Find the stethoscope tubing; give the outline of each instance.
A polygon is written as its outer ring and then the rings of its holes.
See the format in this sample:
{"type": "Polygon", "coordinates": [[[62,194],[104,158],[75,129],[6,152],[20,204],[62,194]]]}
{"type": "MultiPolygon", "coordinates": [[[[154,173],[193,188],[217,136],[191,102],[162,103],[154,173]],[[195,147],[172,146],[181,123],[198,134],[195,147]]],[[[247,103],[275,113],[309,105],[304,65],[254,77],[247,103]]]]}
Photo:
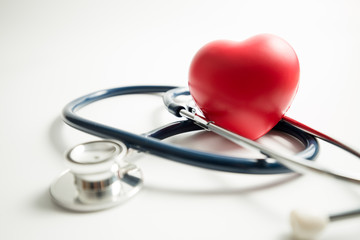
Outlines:
{"type": "MultiPolygon", "coordinates": [[[[181,147],[160,141],[161,140],[181,133],[200,130],[204,128],[215,132],[219,129],[221,134],[228,131],[206,120],[197,122],[194,120],[185,120],[174,122],[162,127],[141,135],[134,134],[129,132],[86,119],[77,114],[78,110],[94,102],[111,97],[129,94],[160,93],[166,92],[163,97],[165,104],[170,112],[176,116],[181,117],[187,116],[196,117],[196,112],[192,112],[191,107],[181,105],[173,101],[177,96],[184,95],[189,95],[189,91],[173,90],[175,86],[130,86],[97,91],[76,99],[65,106],[63,110],[63,118],[66,123],[75,128],[101,138],[118,140],[122,142],[129,148],[155,155],[182,163],[209,169],[238,173],[257,174],[271,174],[291,172],[293,170],[302,173],[307,173],[302,170],[308,170],[354,183],[359,183],[360,179],[323,168],[313,162],[304,160],[312,160],[316,158],[319,148],[316,137],[326,141],[347,151],[359,157],[360,153],[356,150],[336,140],[305,125],[285,116],[274,128],[295,137],[305,145],[306,149],[294,156],[284,156],[272,152],[272,149],[266,149],[254,142],[260,151],[269,157],[277,160],[277,162],[271,161],[264,159],[256,159],[238,158],[199,151],[181,147]],[[205,126],[201,124],[205,121],[205,126]]],[[[360,209],[355,209],[349,211],[319,217],[329,222],[356,216],[360,213],[360,209]]],[[[298,214],[292,215],[292,222],[294,221],[306,230],[319,216],[309,217],[300,221],[295,217],[299,215],[299,210],[298,214]]],[[[124,178],[128,184],[136,186],[141,185],[141,179],[136,177],[130,179],[124,178]]],[[[78,201],[74,201],[76,209],[74,210],[79,210],[78,201]]],[[[252,146],[253,142],[247,143],[245,138],[242,141],[252,146]]],[[[97,205],[93,208],[100,209],[97,205]]],[[[235,140],[238,135],[234,136],[235,140]]],[[[230,132],[229,135],[234,134],[230,132]]],[[[83,205],[87,207],[90,205],[83,205]]],[[[325,223],[322,228],[327,224],[325,223]]]]}
{"type": "MultiPolygon", "coordinates": [[[[65,122],[72,127],[90,134],[97,136],[101,138],[118,140],[123,142],[130,148],[155,155],[182,163],[204,168],[228,172],[255,174],[269,174],[286,173],[290,171],[288,168],[277,162],[257,161],[253,159],[230,157],[232,156],[219,155],[186,148],[163,142],[148,133],[148,136],[134,134],[126,131],[89,120],[75,113],[82,108],[94,102],[111,97],[130,94],[159,93],[164,92],[177,87],[173,86],[130,86],[97,91],[76,99],[65,106],[63,110],[63,118],[65,122]]],[[[308,141],[309,146],[304,153],[307,159],[311,160],[315,158],[318,152],[318,144],[316,140],[295,129],[290,130],[308,141]]],[[[282,128],[291,128],[290,125],[282,128]]],[[[194,130],[199,129],[195,125],[194,130]]]]}

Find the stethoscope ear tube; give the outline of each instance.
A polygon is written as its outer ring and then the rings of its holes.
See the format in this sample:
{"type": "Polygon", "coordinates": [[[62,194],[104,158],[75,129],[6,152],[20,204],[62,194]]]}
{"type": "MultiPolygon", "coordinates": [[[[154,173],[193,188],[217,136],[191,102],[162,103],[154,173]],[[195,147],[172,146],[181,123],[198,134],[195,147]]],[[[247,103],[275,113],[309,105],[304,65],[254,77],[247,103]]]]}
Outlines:
{"type": "MultiPolygon", "coordinates": [[[[195,113],[179,108],[172,107],[177,103],[172,99],[182,94],[186,94],[183,89],[175,89],[167,92],[163,98],[166,105],[173,108],[169,112],[173,112],[179,109],[179,112],[175,113],[175,115],[179,115],[193,121],[204,129],[209,130],[235,143],[247,148],[260,152],[273,159],[278,161],[289,168],[297,172],[301,173],[314,172],[322,175],[329,176],[348,182],[360,184],[360,178],[339,172],[340,171],[326,169],[314,162],[310,162],[301,157],[285,154],[269,148],[254,141],[229,131],[217,125],[213,121],[208,121],[195,113]]],[[[307,133],[308,132],[315,136],[325,140],[349,152],[358,157],[360,156],[360,153],[353,149],[323,134],[293,120],[289,118],[285,118],[285,121],[302,130],[304,127],[307,133]]]]}
{"type": "Polygon", "coordinates": [[[249,139],[243,137],[227,130],[211,122],[208,122],[202,118],[197,116],[196,114],[190,113],[182,109],[179,114],[190,119],[196,122],[199,122],[199,125],[221,136],[226,138],[231,141],[242,146],[253,150],[257,150],[269,157],[273,159],[278,161],[289,168],[297,172],[301,173],[314,172],[321,175],[330,176],[343,181],[355,183],[360,185],[360,178],[355,176],[351,176],[347,174],[344,174],[338,171],[326,169],[314,162],[307,161],[302,158],[297,156],[293,156],[279,152],[269,148],[249,139]]]}

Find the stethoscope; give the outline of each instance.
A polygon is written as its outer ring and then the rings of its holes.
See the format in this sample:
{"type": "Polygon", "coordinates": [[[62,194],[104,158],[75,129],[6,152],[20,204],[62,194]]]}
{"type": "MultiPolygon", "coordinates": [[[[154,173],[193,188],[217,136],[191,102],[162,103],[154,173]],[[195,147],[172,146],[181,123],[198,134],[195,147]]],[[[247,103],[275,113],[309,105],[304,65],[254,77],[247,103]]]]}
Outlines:
{"type": "MultiPolygon", "coordinates": [[[[359,157],[360,153],[346,145],[289,118],[284,117],[273,129],[291,135],[300,141],[305,149],[293,156],[275,151],[256,142],[240,136],[229,131],[204,118],[191,101],[184,104],[176,99],[182,96],[190,96],[188,89],[171,86],[130,86],[98,91],[76,99],[66,105],[63,111],[63,120],[71,127],[104,139],[80,144],[71,149],[66,155],[66,162],[69,169],[60,175],[53,183],[50,188],[50,194],[53,200],[62,207],[75,211],[83,212],[100,210],[115,206],[127,200],[136,194],[141,188],[143,184],[143,176],[141,170],[125,159],[128,149],[151,154],[182,163],[209,169],[228,172],[254,174],[276,174],[294,171],[302,173],[311,172],[333,177],[347,182],[360,183],[360,178],[354,177],[321,167],[313,161],[319,152],[319,146],[315,137],[325,140],[359,157]],[[165,105],[170,113],[185,120],[178,121],[140,135],[135,134],[87,119],[77,114],[78,110],[94,102],[115,96],[145,93],[163,93],[163,100],[165,105]],[[211,131],[223,137],[244,147],[260,151],[265,157],[258,159],[241,158],[198,151],[160,141],[169,137],[188,132],[200,130],[211,131]]],[[[303,212],[295,211],[291,213],[291,221],[294,232],[299,236],[305,237],[313,236],[323,229],[328,222],[345,218],[360,214],[360,208],[352,211],[335,214],[329,216],[308,214],[303,212]]]]}

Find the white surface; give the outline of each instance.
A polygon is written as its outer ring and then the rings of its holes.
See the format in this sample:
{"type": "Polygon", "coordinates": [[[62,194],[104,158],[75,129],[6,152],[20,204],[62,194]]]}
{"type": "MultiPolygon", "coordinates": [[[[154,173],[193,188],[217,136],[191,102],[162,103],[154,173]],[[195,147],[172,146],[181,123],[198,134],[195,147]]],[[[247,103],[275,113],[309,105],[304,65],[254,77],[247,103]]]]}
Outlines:
{"type": "MultiPolygon", "coordinates": [[[[288,214],[295,207],[313,207],[318,210],[333,212],[360,206],[358,189],[312,176],[297,178],[284,184],[276,183],[293,176],[251,176],[221,173],[190,167],[148,156],[139,156],[138,164],[143,168],[146,182],[144,191],[131,201],[119,207],[106,211],[88,214],[71,213],[55,206],[48,197],[48,188],[52,180],[64,169],[63,152],[75,144],[94,138],[64,126],[59,118],[62,107],[76,97],[103,88],[140,84],[186,85],[188,67],[195,52],[205,43],[217,39],[242,40],[256,34],[266,32],[282,36],[296,49],[301,65],[301,86],[288,115],[317,129],[360,148],[359,108],[360,70],[360,3],[356,1],[199,1],[2,1],[0,5],[0,147],[1,158],[0,177],[1,200],[0,213],[0,239],[218,239],[291,239],[288,214]]],[[[108,107],[95,107],[83,112],[104,121],[137,132],[146,131],[174,119],[161,107],[161,100],[155,96],[123,99],[103,103],[108,107]],[[138,109],[145,98],[149,106],[143,115],[138,109]],[[124,116],[123,111],[132,112],[132,117],[124,116]]],[[[339,169],[349,170],[358,175],[360,168],[355,159],[323,143],[319,162],[326,162],[339,169]]],[[[331,224],[320,239],[358,239],[360,234],[359,218],[331,224]]],[[[218,146],[219,139],[209,136],[213,146],[218,146]]],[[[173,140],[194,144],[188,138],[173,140]]],[[[220,146],[232,148],[222,142],[220,146]]]]}

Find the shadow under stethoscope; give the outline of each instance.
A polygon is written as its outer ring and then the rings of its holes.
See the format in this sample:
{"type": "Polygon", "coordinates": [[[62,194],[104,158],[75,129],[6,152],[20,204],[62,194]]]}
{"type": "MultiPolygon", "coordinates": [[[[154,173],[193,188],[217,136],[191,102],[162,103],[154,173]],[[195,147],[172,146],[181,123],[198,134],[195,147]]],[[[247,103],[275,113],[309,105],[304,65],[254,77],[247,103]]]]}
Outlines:
{"type": "Polygon", "coordinates": [[[294,173],[289,173],[287,174],[283,174],[287,176],[282,176],[276,179],[270,181],[264,179],[263,183],[254,184],[248,187],[241,187],[235,188],[233,187],[228,189],[224,188],[220,189],[219,188],[209,189],[203,189],[205,190],[198,189],[194,190],[182,188],[172,188],[165,186],[155,185],[149,184],[145,184],[144,189],[165,194],[178,195],[206,196],[230,196],[246,194],[268,189],[287,183],[300,177],[302,174],[294,173]]]}
{"type": "Polygon", "coordinates": [[[63,131],[65,127],[65,123],[62,120],[60,116],[55,119],[54,120],[50,126],[49,133],[49,138],[51,143],[54,148],[59,154],[63,155],[68,148],[68,146],[63,139],[63,131]]]}

